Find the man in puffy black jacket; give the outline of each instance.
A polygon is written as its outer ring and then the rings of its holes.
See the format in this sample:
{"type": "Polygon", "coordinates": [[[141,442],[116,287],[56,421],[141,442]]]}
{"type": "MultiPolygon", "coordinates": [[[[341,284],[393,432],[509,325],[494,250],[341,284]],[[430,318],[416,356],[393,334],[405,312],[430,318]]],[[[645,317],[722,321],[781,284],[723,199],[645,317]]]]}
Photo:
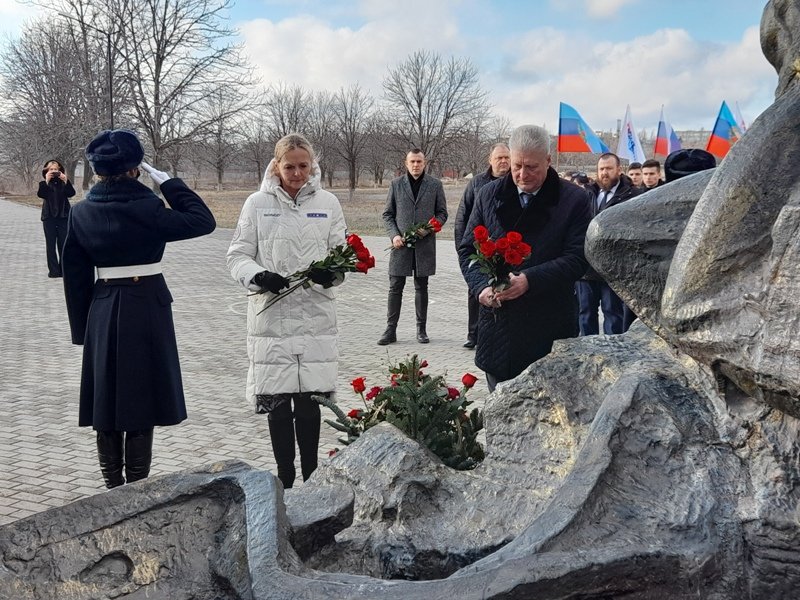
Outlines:
{"type": "Polygon", "coordinates": [[[574,283],[588,268],[584,253],[585,233],[592,215],[589,196],[585,190],[561,178],[550,165],[550,137],[545,128],[525,124],[514,131],[509,141],[511,169],[507,175],[482,187],[479,192],[459,248],[460,265],[471,292],[481,302],[475,364],[486,372],[488,388],[492,391],[497,383],[517,376],[529,365],[550,352],[554,340],[577,336],[577,305],[574,294],[574,283]],[[510,277],[510,286],[497,292],[489,283],[489,276],[481,271],[478,264],[470,265],[470,255],[474,253],[474,229],[481,224],[494,241],[514,230],[531,249],[531,255],[510,277]]]}
{"type": "MultiPolygon", "coordinates": [[[[466,186],[458,209],[454,228],[455,246],[457,252],[473,208],[476,195],[481,188],[488,183],[506,175],[510,168],[509,164],[510,156],[508,147],[505,143],[499,142],[492,145],[489,157],[489,168],[484,172],[477,174],[466,186]]],[[[477,340],[477,329],[479,306],[478,300],[473,294],[468,292],[468,330],[467,339],[462,346],[471,349],[475,347],[477,340]]]]}
{"type": "MultiPolygon", "coordinates": [[[[603,330],[605,334],[619,334],[625,332],[624,303],[598,273],[591,267],[576,285],[580,308],[579,326],[581,336],[599,334],[598,306],[603,309],[603,330]]],[[[619,157],[612,153],[603,153],[598,160],[597,173],[597,181],[589,187],[589,191],[593,195],[592,212],[593,217],[605,210],[640,194],[642,190],[634,186],[629,178],[622,173],[619,157]]]]}

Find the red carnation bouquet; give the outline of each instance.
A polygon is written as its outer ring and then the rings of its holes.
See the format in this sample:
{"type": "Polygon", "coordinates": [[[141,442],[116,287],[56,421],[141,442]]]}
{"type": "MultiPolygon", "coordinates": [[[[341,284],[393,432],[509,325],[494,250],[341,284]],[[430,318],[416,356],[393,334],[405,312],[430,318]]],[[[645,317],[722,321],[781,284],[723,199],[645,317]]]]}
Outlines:
{"type": "Polygon", "coordinates": [[[489,276],[489,285],[496,291],[501,291],[510,285],[510,274],[530,256],[532,250],[530,245],[522,241],[522,234],[511,230],[503,237],[493,241],[486,227],[480,224],[473,231],[475,252],[470,257],[470,268],[475,264],[479,264],[479,270],[489,276]]]}
{"type": "Polygon", "coordinates": [[[277,302],[301,287],[309,288],[312,283],[310,276],[312,270],[328,271],[334,275],[334,282],[340,282],[344,280],[344,274],[348,272],[358,272],[365,273],[375,266],[375,258],[366,247],[360,237],[355,234],[349,234],[346,239],[346,243],[337,246],[329,251],[328,255],[323,259],[311,263],[308,267],[289,276],[290,286],[268,301],[259,314],[277,302]]]}
{"type": "MultiPolygon", "coordinates": [[[[426,223],[416,223],[407,228],[401,236],[404,246],[410,248],[414,248],[418,240],[432,233],[437,233],[441,231],[443,225],[434,217],[433,217],[426,223]]],[[[393,249],[392,245],[389,249],[393,249]]]]}

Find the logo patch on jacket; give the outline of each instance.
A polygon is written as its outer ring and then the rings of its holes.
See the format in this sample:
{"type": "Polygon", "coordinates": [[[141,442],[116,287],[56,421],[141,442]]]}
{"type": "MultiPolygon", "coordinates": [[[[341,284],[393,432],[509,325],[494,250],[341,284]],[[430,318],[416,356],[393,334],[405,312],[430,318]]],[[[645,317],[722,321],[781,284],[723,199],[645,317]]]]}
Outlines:
{"type": "Polygon", "coordinates": [[[266,212],[261,216],[268,217],[280,217],[281,215],[281,213],[272,213],[266,212]]]}
{"type": "Polygon", "coordinates": [[[328,218],[328,214],[327,213],[319,212],[311,212],[306,214],[307,218],[328,218]]]}

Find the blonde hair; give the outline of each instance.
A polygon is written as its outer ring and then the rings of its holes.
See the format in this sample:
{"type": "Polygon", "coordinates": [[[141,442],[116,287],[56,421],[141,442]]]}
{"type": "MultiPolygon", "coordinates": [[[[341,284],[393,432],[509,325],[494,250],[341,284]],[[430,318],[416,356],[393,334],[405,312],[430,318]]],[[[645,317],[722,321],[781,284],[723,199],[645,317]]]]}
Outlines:
{"type": "Polygon", "coordinates": [[[311,144],[306,137],[298,133],[291,133],[281,138],[276,144],[274,155],[274,161],[271,168],[271,175],[279,176],[279,167],[280,163],[286,154],[291,151],[297,149],[305,150],[309,155],[312,166],[316,162],[314,150],[311,144]]]}

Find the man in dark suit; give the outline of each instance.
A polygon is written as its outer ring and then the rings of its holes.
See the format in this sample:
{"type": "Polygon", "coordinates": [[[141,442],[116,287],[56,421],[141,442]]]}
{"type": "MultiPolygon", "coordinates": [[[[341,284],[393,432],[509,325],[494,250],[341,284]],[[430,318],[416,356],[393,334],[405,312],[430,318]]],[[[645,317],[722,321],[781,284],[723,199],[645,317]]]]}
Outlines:
{"type": "MultiPolygon", "coordinates": [[[[580,308],[579,323],[581,336],[599,334],[598,306],[603,310],[603,330],[606,335],[624,333],[627,329],[625,316],[626,312],[625,305],[613,290],[594,269],[590,268],[576,285],[580,308]]],[[[588,189],[593,194],[592,216],[642,193],[622,171],[618,155],[609,152],[601,155],[597,165],[597,182],[588,189]]],[[[636,317],[631,314],[630,322],[636,317]]]]}
{"type": "Polygon", "coordinates": [[[510,140],[510,173],[484,186],[479,192],[459,249],[460,266],[471,292],[481,302],[475,364],[486,372],[488,388],[492,391],[498,382],[514,378],[529,365],[549,353],[554,340],[577,336],[577,306],[574,295],[574,283],[588,268],[584,253],[585,232],[591,219],[590,200],[585,190],[561,178],[550,165],[550,136],[544,128],[526,124],[513,131],[510,140]],[[497,292],[489,283],[489,276],[481,271],[478,264],[470,265],[470,255],[474,253],[474,229],[479,225],[485,226],[492,240],[496,240],[512,231],[518,232],[525,243],[531,246],[531,255],[510,277],[510,286],[497,292]]]}
{"type": "Polygon", "coordinates": [[[436,260],[436,249],[435,236],[426,234],[409,247],[404,242],[402,234],[413,225],[427,223],[433,216],[443,225],[448,217],[444,190],[441,181],[425,173],[425,155],[420,149],[414,149],[407,153],[405,164],[408,172],[393,180],[390,186],[383,216],[385,227],[392,244],[389,266],[389,285],[387,327],[378,341],[379,346],[397,342],[396,331],[402,303],[402,296],[407,276],[414,276],[417,340],[421,344],[430,342],[426,331],[428,298],[428,277],[435,274],[436,260]]]}
{"type": "MultiPolygon", "coordinates": [[[[510,155],[508,146],[500,141],[492,146],[489,157],[489,168],[484,172],[475,175],[465,188],[455,221],[454,234],[456,251],[458,251],[466,226],[469,220],[477,193],[486,184],[507,174],[509,170],[510,155]]],[[[470,349],[475,347],[477,340],[477,328],[479,305],[477,298],[468,292],[468,336],[462,347],[470,349]]]]}

